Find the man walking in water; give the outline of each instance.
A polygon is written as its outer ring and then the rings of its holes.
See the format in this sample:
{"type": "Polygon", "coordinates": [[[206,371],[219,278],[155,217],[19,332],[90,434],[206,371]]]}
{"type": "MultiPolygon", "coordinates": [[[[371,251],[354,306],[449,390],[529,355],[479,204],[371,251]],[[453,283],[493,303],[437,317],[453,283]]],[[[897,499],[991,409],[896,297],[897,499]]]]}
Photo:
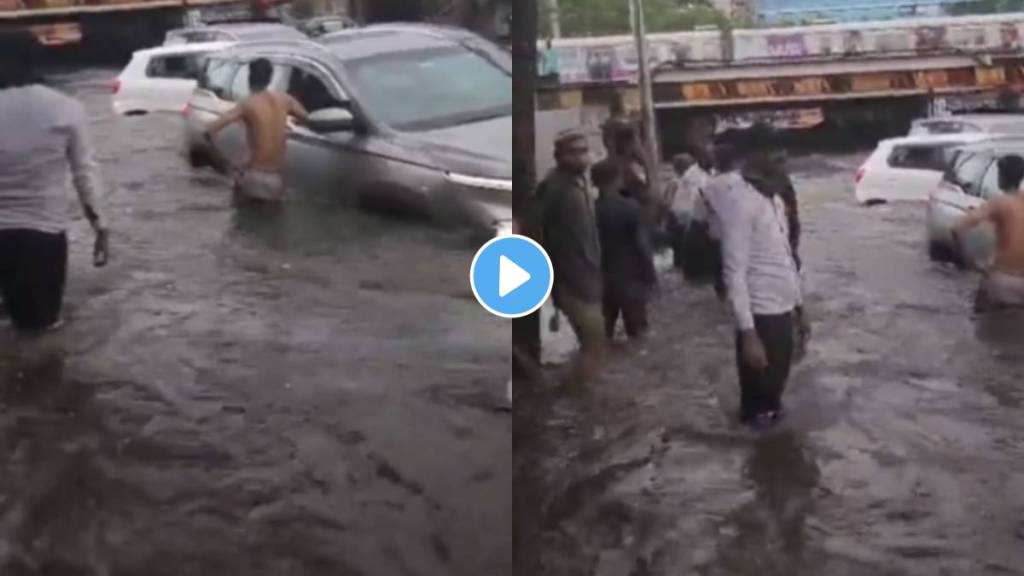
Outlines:
{"type": "Polygon", "coordinates": [[[580,130],[560,133],[555,142],[555,158],[558,166],[540,184],[525,210],[521,223],[523,231],[537,240],[549,253],[554,269],[553,303],[569,320],[580,342],[580,351],[567,386],[576,391],[596,377],[605,348],[604,318],[602,312],[602,288],[601,255],[594,203],[589,193],[586,175],[590,165],[590,152],[586,136],[580,130]]]}
{"type": "Polygon", "coordinates": [[[76,191],[86,217],[96,233],[93,255],[96,268],[108,263],[108,230],[97,200],[102,191],[88,127],[87,113],[80,103],[39,83],[34,74],[32,55],[36,40],[29,36],[25,38],[10,38],[0,58],[0,167],[0,297],[16,330],[22,333],[35,334],[59,328],[62,323],[62,310],[68,263],[68,237],[66,232],[71,216],[67,201],[69,179],[76,191]]]}
{"type": "Polygon", "coordinates": [[[1004,157],[998,161],[999,185],[1005,196],[994,200],[974,212],[954,229],[954,235],[959,242],[965,233],[986,222],[992,223],[995,228],[998,242],[995,262],[984,278],[978,295],[977,310],[983,312],[994,308],[1015,307],[1024,307],[1024,194],[1019,190],[1024,177],[1024,158],[1014,155],[1004,157]]]}
{"type": "Polygon", "coordinates": [[[756,189],[731,167],[722,153],[723,172],[714,183],[713,205],[722,228],[724,277],[737,326],[736,352],[741,391],[741,420],[759,429],[770,426],[781,417],[783,393],[789,376],[795,349],[794,328],[799,320],[802,297],[799,274],[789,241],[786,209],[781,198],[756,189]]]}
{"type": "Polygon", "coordinates": [[[286,190],[283,174],[289,115],[304,123],[308,120],[308,113],[301,104],[288,94],[276,93],[267,90],[273,75],[273,66],[267,59],[257,59],[250,64],[249,81],[252,94],[244,99],[233,109],[222,116],[208,127],[206,136],[212,147],[215,135],[231,124],[241,121],[245,126],[250,157],[240,169],[235,184],[237,198],[276,203],[284,202],[286,190]]]}

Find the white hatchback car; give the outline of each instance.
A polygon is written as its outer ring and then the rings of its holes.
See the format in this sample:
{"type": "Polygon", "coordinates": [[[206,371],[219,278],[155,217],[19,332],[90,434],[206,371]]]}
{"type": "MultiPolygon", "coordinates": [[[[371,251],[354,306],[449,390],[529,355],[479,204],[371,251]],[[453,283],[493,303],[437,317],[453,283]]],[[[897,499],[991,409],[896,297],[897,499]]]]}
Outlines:
{"type": "Polygon", "coordinates": [[[942,175],[957,148],[992,137],[990,135],[978,133],[960,133],[962,134],[915,136],[885,140],[879,143],[875,151],[857,172],[855,194],[857,201],[862,204],[876,204],[897,201],[927,201],[942,179],[942,175]]]}
{"type": "Polygon", "coordinates": [[[153,48],[135,52],[130,62],[114,82],[112,105],[115,113],[123,115],[142,115],[155,112],[182,112],[196,87],[198,74],[202,69],[201,63],[206,56],[232,46],[233,42],[212,42],[153,48]]]}

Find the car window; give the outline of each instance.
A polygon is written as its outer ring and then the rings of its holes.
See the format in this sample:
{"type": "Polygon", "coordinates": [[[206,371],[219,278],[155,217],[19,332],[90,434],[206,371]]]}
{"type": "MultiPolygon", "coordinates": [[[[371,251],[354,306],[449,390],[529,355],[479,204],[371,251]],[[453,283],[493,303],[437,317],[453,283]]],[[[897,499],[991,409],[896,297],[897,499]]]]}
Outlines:
{"type": "Polygon", "coordinates": [[[175,55],[161,56],[152,58],[147,68],[146,75],[151,78],[180,79],[192,79],[197,77],[199,59],[198,55],[190,54],[185,55],[175,55]]]}
{"type": "Polygon", "coordinates": [[[943,171],[947,164],[949,146],[938,145],[932,146],[910,145],[895,146],[889,157],[888,162],[889,166],[894,168],[924,170],[943,171]]]}
{"type": "Polygon", "coordinates": [[[200,86],[214,93],[222,99],[228,100],[232,97],[230,93],[232,84],[238,64],[234,61],[217,58],[211,58],[206,61],[205,69],[200,80],[200,86]]]}
{"type": "Polygon", "coordinates": [[[320,72],[308,67],[295,65],[290,67],[290,75],[286,91],[297,100],[310,113],[329,108],[342,106],[342,99],[330,85],[320,72]]]}
{"type": "MultiPolygon", "coordinates": [[[[250,68],[250,63],[246,62],[238,66],[231,84],[229,94],[232,100],[237,101],[244,99],[251,94],[249,78],[250,68]]],[[[285,87],[283,79],[287,76],[288,69],[279,65],[275,65],[273,75],[269,87],[272,90],[281,90],[285,87]]]]}
{"type": "Polygon", "coordinates": [[[985,172],[989,167],[991,163],[991,157],[981,154],[963,155],[959,160],[959,163],[955,171],[956,181],[968,195],[977,196],[981,196],[980,182],[985,172]]]}
{"type": "Polygon", "coordinates": [[[510,74],[490,59],[461,46],[405,51],[360,59],[348,62],[351,77],[362,98],[363,103],[380,120],[395,129],[413,131],[443,128],[511,115],[512,83],[510,74]],[[409,95],[415,95],[416,105],[409,105],[409,95]]]}

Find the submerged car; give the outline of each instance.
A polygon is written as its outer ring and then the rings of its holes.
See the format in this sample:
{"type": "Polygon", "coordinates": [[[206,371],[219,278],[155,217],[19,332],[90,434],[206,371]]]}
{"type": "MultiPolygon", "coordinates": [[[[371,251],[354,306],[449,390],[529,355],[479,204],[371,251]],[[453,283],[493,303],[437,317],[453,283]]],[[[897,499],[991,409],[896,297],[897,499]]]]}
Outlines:
{"type": "Polygon", "coordinates": [[[891,139],[880,142],[875,151],[858,171],[856,176],[855,197],[860,204],[874,204],[901,201],[926,201],[941,181],[942,175],[958,147],[985,139],[988,135],[978,134],[953,134],[936,136],[919,136],[891,139]]]}
{"type": "MultiPolygon", "coordinates": [[[[186,113],[186,146],[191,159],[202,162],[211,156],[202,133],[208,124],[248,94],[248,68],[253,59],[266,58],[275,65],[271,88],[291,94],[312,114],[307,127],[292,126],[288,141],[286,176],[296,189],[345,197],[363,206],[395,208],[496,231],[508,228],[511,217],[512,175],[512,90],[510,57],[501,48],[467,31],[422,25],[394,25],[363,28],[325,36],[322,42],[274,42],[240,45],[210,56],[186,113]]],[[[218,136],[217,147],[235,162],[247,157],[245,136],[240,126],[233,126],[218,136]]]]}
{"type": "Polygon", "coordinates": [[[949,163],[941,181],[929,199],[927,213],[927,226],[929,253],[933,259],[954,262],[967,266],[983,268],[989,264],[994,256],[995,240],[993,228],[989,225],[983,225],[968,233],[959,244],[952,235],[952,229],[972,211],[1005,194],[999,187],[997,162],[1007,155],[1018,155],[1024,157],[1024,137],[995,137],[959,148],[949,163]]]}

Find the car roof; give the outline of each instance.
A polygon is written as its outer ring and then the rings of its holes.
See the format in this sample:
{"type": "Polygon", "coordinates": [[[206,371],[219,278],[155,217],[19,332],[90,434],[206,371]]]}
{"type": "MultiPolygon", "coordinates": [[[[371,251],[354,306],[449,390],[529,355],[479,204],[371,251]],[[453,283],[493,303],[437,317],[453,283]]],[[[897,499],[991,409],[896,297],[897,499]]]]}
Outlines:
{"type": "Polygon", "coordinates": [[[136,51],[134,54],[138,56],[158,56],[170,54],[185,54],[210,52],[223,50],[238,44],[234,42],[219,41],[217,42],[206,42],[154,47],[136,51]]]}
{"type": "Polygon", "coordinates": [[[951,122],[965,122],[975,124],[984,128],[999,124],[1003,124],[1010,123],[1014,124],[1019,123],[1024,124],[1024,115],[1016,114],[969,114],[962,115],[924,119],[916,121],[915,124],[921,125],[930,123],[951,122]]]}
{"type": "Polygon", "coordinates": [[[192,32],[215,31],[223,32],[239,36],[251,37],[265,33],[274,33],[272,34],[285,33],[298,37],[306,37],[303,33],[294,27],[279,23],[224,23],[182,28],[170,31],[169,34],[180,34],[192,32]]]}
{"type": "Polygon", "coordinates": [[[959,148],[963,151],[976,152],[1010,150],[1019,150],[1024,149],[1024,136],[1020,135],[1006,135],[1002,136],[990,136],[979,141],[973,142],[959,148]]]}
{"type": "Polygon", "coordinates": [[[987,134],[971,133],[957,133],[955,134],[923,135],[902,137],[883,140],[880,145],[892,146],[907,145],[925,145],[934,144],[938,145],[947,144],[970,144],[981,141],[993,139],[993,136],[987,134]]]}
{"type": "Polygon", "coordinates": [[[382,54],[434,48],[445,48],[459,45],[460,41],[472,37],[470,33],[451,27],[432,25],[402,24],[386,24],[339,31],[328,34],[318,39],[320,43],[330,47],[331,52],[343,60],[356,60],[382,54]]]}
{"type": "Polygon", "coordinates": [[[224,57],[271,55],[291,55],[317,57],[331,54],[326,47],[309,39],[284,40],[283,39],[252,42],[242,42],[234,43],[221,53],[224,57]]]}

